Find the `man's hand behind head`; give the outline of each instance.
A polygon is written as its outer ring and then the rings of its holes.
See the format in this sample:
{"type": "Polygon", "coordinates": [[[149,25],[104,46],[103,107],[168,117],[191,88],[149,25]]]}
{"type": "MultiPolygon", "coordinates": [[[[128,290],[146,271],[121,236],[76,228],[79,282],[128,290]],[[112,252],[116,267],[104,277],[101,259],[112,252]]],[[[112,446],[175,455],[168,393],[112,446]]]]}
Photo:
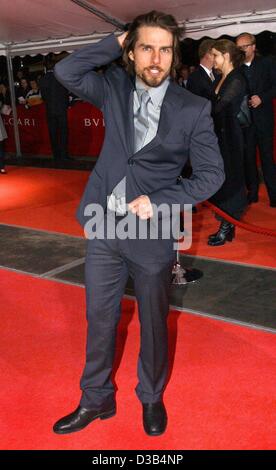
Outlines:
{"type": "Polygon", "coordinates": [[[128,34],[128,31],[125,32],[117,37],[119,43],[122,49],[124,48],[124,42],[128,34]]]}

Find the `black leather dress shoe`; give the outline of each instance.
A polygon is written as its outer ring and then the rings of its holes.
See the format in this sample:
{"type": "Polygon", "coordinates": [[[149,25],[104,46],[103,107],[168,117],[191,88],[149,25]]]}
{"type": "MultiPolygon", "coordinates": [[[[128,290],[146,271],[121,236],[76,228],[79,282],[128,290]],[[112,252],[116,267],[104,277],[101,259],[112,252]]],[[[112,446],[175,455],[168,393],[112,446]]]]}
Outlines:
{"type": "Polygon", "coordinates": [[[143,404],[143,423],[144,429],[147,434],[151,436],[158,436],[164,433],[166,429],[167,423],[167,415],[166,410],[164,405],[162,401],[154,403],[143,404]]]}
{"type": "Polygon", "coordinates": [[[88,410],[80,406],[72,413],[64,417],[57,421],[53,427],[53,431],[58,434],[66,434],[76,432],[81,430],[84,428],[94,420],[98,418],[103,419],[108,419],[116,414],[116,408],[115,404],[107,407],[103,407],[99,410],[88,410]]]}
{"type": "Polygon", "coordinates": [[[275,209],[276,205],[276,200],[270,200],[270,207],[274,207],[275,209]]]}

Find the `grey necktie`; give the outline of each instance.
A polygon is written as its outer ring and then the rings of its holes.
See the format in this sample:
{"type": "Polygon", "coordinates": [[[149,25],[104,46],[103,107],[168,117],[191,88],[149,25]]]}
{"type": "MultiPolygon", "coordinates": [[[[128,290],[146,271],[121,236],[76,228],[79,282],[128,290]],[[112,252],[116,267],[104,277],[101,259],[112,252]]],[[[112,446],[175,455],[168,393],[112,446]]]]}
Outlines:
{"type": "Polygon", "coordinates": [[[141,95],[140,98],[140,107],[138,110],[135,123],[135,143],[134,141],[135,148],[135,152],[139,151],[143,146],[145,140],[149,125],[148,118],[148,113],[147,106],[150,99],[150,96],[147,90],[144,90],[141,95]]]}
{"type": "Polygon", "coordinates": [[[209,76],[210,76],[211,81],[213,82],[215,79],[215,77],[212,71],[211,71],[209,76]]]}

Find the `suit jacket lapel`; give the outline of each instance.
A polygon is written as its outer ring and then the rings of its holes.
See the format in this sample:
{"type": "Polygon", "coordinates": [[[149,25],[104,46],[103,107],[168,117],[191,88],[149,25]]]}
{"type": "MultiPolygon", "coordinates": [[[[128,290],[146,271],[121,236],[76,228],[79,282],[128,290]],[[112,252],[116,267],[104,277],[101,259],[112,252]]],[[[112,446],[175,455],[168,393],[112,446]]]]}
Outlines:
{"type": "Polygon", "coordinates": [[[127,115],[126,130],[126,138],[128,150],[129,154],[132,155],[134,151],[134,113],[133,109],[134,89],[131,89],[129,95],[127,103],[127,110],[126,117],[127,115]]]}
{"type": "Polygon", "coordinates": [[[202,68],[204,67],[199,66],[200,74],[201,72],[202,77],[209,85],[213,83],[210,77],[207,72],[202,68]]]}
{"type": "Polygon", "coordinates": [[[126,80],[124,80],[123,85],[120,90],[120,94],[116,95],[113,102],[113,105],[116,110],[116,122],[118,133],[126,150],[127,153],[131,155],[133,154],[134,131],[133,112],[133,97],[134,85],[131,77],[128,75],[126,80]]]}
{"type": "Polygon", "coordinates": [[[259,79],[258,66],[258,58],[256,57],[255,56],[252,62],[250,68],[251,66],[251,88],[253,91],[256,87],[257,89],[257,83],[259,79]]]}

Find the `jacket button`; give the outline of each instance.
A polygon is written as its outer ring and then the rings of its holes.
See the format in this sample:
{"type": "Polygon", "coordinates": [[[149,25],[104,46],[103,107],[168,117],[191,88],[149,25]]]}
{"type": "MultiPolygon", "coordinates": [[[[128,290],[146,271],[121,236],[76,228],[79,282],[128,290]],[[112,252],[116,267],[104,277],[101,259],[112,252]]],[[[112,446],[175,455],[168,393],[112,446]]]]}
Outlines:
{"type": "Polygon", "coordinates": [[[129,166],[131,166],[135,165],[135,162],[133,158],[129,158],[128,161],[129,166]]]}

